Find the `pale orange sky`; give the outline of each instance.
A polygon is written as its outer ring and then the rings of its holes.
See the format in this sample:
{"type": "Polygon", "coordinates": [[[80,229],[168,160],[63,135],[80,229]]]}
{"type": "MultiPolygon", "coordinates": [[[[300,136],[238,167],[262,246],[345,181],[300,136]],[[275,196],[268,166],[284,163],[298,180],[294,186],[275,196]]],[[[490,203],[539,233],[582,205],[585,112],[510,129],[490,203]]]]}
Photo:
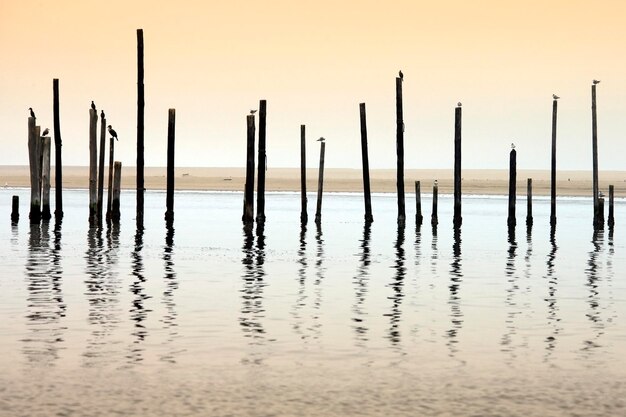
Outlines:
{"type": "Polygon", "coordinates": [[[307,124],[309,166],[316,165],[318,136],[327,137],[327,167],[360,167],[358,102],[367,102],[371,168],[395,167],[395,77],[399,68],[404,71],[405,159],[406,168],[452,168],[453,120],[455,102],[462,100],[464,168],[508,168],[509,143],[516,142],[520,168],[549,169],[551,93],[559,93],[559,167],[563,169],[589,169],[591,144],[590,85],[593,77],[603,80],[598,89],[600,169],[626,170],[622,144],[626,135],[626,24],[626,2],[608,0],[502,1],[230,1],[16,1],[0,0],[0,135],[3,146],[0,164],[27,164],[27,108],[33,106],[43,127],[52,127],[52,78],[60,78],[64,164],[85,166],[88,161],[88,107],[92,99],[104,110],[120,136],[117,156],[126,166],[135,164],[136,116],[136,28],[144,28],[146,73],[146,165],[165,165],[167,108],[177,108],[177,166],[243,166],[245,162],[245,114],[263,98],[268,100],[268,161],[271,166],[297,166],[299,162],[299,125],[307,124]]]}

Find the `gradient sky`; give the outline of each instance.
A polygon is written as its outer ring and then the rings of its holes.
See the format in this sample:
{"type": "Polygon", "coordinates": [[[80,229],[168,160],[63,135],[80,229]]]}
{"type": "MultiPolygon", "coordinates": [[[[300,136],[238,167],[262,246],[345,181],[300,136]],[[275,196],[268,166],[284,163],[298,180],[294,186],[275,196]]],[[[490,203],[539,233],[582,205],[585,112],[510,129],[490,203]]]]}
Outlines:
{"type": "Polygon", "coordinates": [[[245,166],[245,115],[263,99],[268,99],[268,162],[271,167],[296,167],[299,163],[299,125],[307,124],[309,166],[316,165],[319,135],[328,138],[326,166],[360,168],[359,102],[367,103],[371,168],[395,168],[395,77],[399,68],[404,71],[405,159],[406,168],[452,168],[454,107],[458,100],[463,102],[463,168],[508,168],[509,143],[516,142],[520,169],[549,169],[552,93],[559,93],[558,160],[560,169],[591,169],[590,84],[594,77],[603,80],[598,89],[600,169],[626,170],[623,142],[626,135],[626,3],[622,0],[525,0],[423,1],[419,0],[291,1],[69,1],[0,0],[0,142],[0,164],[27,164],[27,107],[35,108],[40,126],[52,128],[52,78],[60,78],[62,138],[64,164],[85,166],[88,162],[88,108],[92,98],[121,137],[116,156],[126,166],[135,165],[136,117],[136,28],[144,28],[146,108],[146,166],[166,165],[167,108],[177,108],[177,137],[176,162],[178,166],[245,166]]]}

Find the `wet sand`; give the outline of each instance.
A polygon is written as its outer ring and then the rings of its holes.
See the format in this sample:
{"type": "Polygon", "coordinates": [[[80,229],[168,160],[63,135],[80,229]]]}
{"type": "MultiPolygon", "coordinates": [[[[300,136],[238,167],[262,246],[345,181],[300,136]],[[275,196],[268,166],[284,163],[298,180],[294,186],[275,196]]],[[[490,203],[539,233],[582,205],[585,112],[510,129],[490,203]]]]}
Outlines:
{"type": "MultiPolygon", "coordinates": [[[[214,168],[182,167],[176,169],[176,190],[243,191],[245,182],[245,168],[214,168]]],[[[508,170],[476,170],[468,169],[463,171],[463,194],[472,195],[508,195],[508,170]]],[[[440,193],[447,194],[453,192],[453,170],[422,170],[406,169],[405,174],[405,190],[411,193],[414,189],[414,180],[421,180],[422,193],[430,193],[434,179],[438,180],[440,193]]],[[[348,169],[326,168],[325,173],[324,190],[331,192],[362,192],[363,187],[361,169],[348,169]]],[[[559,196],[590,196],[592,188],[591,175],[590,171],[560,171],[557,175],[557,192],[559,196]]],[[[300,191],[300,170],[296,168],[271,168],[267,170],[266,191],[300,191]]],[[[517,174],[517,191],[519,195],[526,195],[526,178],[533,178],[533,194],[546,196],[550,194],[550,171],[519,170],[517,174]]],[[[30,186],[28,166],[0,166],[0,186],[25,187],[30,186]]],[[[392,169],[377,169],[370,172],[372,193],[396,192],[396,172],[392,169]]],[[[607,194],[609,184],[615,185],[615,197],[626,197],[626,171],[602,171],[600,175],[600,188],[607,194]]],[[[63,173],[64,187],[73,189],[88,188],[88,167],[65,167],[63,173]]],[[[166,185],[166,169],[162,167],[145,168],[145,185],[148,190],[164,190],[166,185]]],[[[125,167],[122,174],[122,187],[126,189],[135,189],[135,167],[125,167]]],[[[307,191],[317,190],[317,169],[307,169],[307,191]]],[[[54,168],[52,168],[52,185],[54,185],[54,168]]],[[[105,176],[105,185],[108,177],[108,167],[105,176]]]]}

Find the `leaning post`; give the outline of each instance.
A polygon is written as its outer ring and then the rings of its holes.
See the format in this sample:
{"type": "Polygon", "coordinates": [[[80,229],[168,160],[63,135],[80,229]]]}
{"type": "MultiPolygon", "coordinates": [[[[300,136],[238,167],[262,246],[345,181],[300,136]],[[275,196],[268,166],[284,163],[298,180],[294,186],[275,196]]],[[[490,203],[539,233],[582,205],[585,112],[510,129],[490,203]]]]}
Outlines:
{"type": "Polygon", "coordinates": [[[361,148],[362,158],[363,180],[364,193],[365,213],[364,217],[366,222],[372,222],[373,220],[371,201],[370,179],[369,170],[368,148],[367,137],[366,112],[366,108],[365,103],[359,103],[360,115],[361,148]]]}
{"type": "Polygon", "coordinates": [[[167,174],[166,207],[165,218],[166,222],[172,222],[174,219],[174,199],[175,177],[175,127],[176,109],[168,109],[168,126],[167,149],[167,174]]]}
{"type": "Polygon", "coordinates": [[[244,207],[242,219],[244,224],[252,224],[254,221],[254,172],[255,164],[254,160],[255,130],[255,122],[254,115],[251,114],[246,117],[247,125],[247,145],[246,178],[244,196],[244,207]]]}
{"type": "Polygon", "coordinates": [[[320,157],[318,177],[318,182],[317,205],[316,210],[315,221],[318,226],[321,224],[321,217],[322,203],[323,189],[324,171],[325,149],[325,141],[321,137],[320,157]]]}

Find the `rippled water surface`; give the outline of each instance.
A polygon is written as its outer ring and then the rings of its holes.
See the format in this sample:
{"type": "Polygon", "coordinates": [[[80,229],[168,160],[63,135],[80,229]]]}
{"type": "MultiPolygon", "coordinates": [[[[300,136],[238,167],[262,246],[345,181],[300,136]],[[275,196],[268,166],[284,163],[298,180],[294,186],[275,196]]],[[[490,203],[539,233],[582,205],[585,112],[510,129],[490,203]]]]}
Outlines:
{"type": "MultiPolygon", "coordinates": [[[[177,193],[174,229],[166,229],[163,219],[165,194],[147,192],[145,229],[135,228],[133,193],[122,193],[122,223],[118,228],[88,228],[87,191],[66,191],[64,224],[28,225],[28,190],[0,190],[0,293],[0,415],[5,416],[209,416],[346,416],[491,415],[514,416],[625,415],[626,389],[626,203],[616,202],[616,229],[593,234],[589,199],[559,200],[559,224],[552,234],[549,225],[549,200],[535,199],[533,229],[524,226],[525,204],[518,204],[518,228],[510,234],[506,227],[507,200],[503,198],[464,198],[462,231],[452,231],[452,198],[440,197],[438,229],[430,228],[430,196],[424,196],[425,225],[416,231],[410,195],[407,226],[397,227],[395,195],[373,196],[374,224],[364,225],[362,195],[326,194],[321,229],[311,221],[306,229],[299,226],[299,194],[268,194],[266,227],[246,230],[241,225],[242,194],[238,193],[177,193]],[[22,221],[13,228],[9,221],[11,194],[21,195],[22,221]]],[[[315,197],[309,195],[309,217],[313,217],[315,197]]]]}

